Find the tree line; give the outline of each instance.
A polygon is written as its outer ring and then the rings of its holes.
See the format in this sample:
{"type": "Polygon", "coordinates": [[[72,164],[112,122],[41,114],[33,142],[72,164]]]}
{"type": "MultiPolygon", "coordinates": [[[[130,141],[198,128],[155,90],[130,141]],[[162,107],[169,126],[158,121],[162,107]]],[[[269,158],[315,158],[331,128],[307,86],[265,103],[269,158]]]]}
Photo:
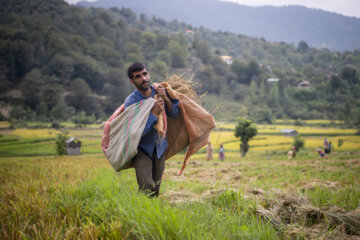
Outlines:
{"type": "Polygon", "coordinates": [[[342,53],[310,48],[304,41],[297,46],[284,43],[275,43],[226,32],[212,32],[202,27],[195,28],[187,24],[174,21],[168,22],[156,17],[149,17],[144,14],[137,15],[128,8],[112,8],[108,10],[95,8],[86,9],[70,5],[60,0],[44,0],[16,1],[3,0],[0,21],[0,104],[11,111],[7,114],[3,110],[0,119],[40,120],[45,121],[64,120],[85,115],[97,119],[104,119],[123,102],[132,89],[126,75],[126,68],[133,61],[143,61],[148,65],[154,81],[161,81],[173,73],[182,74],[200,84],[199,92],[217,96],[224,101],[234,101],[247,107],[247,116],[257,122],[271,122],[273,118],[320,118],[341,119],[352,125],[360,125],[359,78],[360,50],[349,51],[342,53]],[[297,88],[301,81],[311,81],[311,88],[306,90],[297,88]],[[233,57],[233,64],[226,64],[220,57],[224,55],[233,57]],[[281,79],[275,83],[268,82],[269,78],[281,79]]]}

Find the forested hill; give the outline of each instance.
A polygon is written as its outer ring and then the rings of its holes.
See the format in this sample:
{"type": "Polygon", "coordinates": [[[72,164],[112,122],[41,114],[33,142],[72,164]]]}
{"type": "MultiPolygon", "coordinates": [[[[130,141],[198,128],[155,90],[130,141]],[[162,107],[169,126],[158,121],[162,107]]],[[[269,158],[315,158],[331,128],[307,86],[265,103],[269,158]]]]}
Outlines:
{"type": "Polygon", "coordinates": [[[196,90],[207,95],[202,99],[202,103],[210,112],[221,103],[215,114],[216,119],[232,121],[241,115],[259,122],[271,122],[273,118],[298,118],[305,119],[318,118],[341,119],[352,125],[360,125],[360,85],[359,81],[360,51],[333,52],[326,49],[319,50],[310,47],[303,41],[296,46],[284,43],[275,43],[221,31],[214,32],[202,27],[197,28],[177,21],[168,22],[160,18],[138,15],[126,8],[113,8],[109,10],[93,8],[87,9],[70,5],[60,0],[1,0],[0,16],[0,120],[38,120],[51,121],[90,116],[94,119],[104,120],[120,105],[132,90],[126,75],[126,69],[132,61],[143,61],[148,65],[153,81],[162,81],[168,74],[177,73],[202,85],[196,90]],[[220,58],[224,55],[230,55],[234,61],[228,65],[220,58]],[[310,85],[307,89],[298,88],[302,81],[308,81],[310,85]],[[272,78],[279,81],[267,81],[272,78]]]}
{"type": "Polygon", "coordinates": [[[327,48],[340,51],[358,49],[360,49],[360,19],[358,18],[343,16],[339,14],[298,6],[276,7],[267,6],[261,7],[251,7],[228,2],[222,2],[218,0],[133,0],[129,1],[105,0],[100,0],[93,2],[82,2],[78,5],[87,6],[92,6],[108,8],[115,6],[120,8],[125,7],[130,8],[138,14],[144,13],[151,17],[153,15],[169,21],[176,19],[198,27],[203,26],[214,31],[228,31],[239,34],[261,38],[271,41],[293,43],[297,44],[301,41],[305,41],[311,46],[318,48],[327,48]]]}

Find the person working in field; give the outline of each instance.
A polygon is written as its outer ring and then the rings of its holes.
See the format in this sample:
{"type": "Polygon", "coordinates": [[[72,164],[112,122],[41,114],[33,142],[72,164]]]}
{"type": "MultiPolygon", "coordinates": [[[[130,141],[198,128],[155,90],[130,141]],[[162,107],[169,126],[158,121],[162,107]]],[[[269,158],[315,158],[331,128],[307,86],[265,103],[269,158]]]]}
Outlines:
{"type": "Polygon", "coordinates": [[[135,168],[136,176],[140,191],[147,193],[151,197],[158,196],[165,165],[164,161],[187,148],[184,158],[184,161],[177,175],[182,175],[189,157],[208,143],[211,131],[215,128],[215,120],[210,114],[192,99],[184,93],[179,92],[187,86],[181,78],[174,76],[167,82],[150,84],[150,73],[143,63],[135,62],[128,69],[128,76],[131,82],[136,88],[126,99],[124,103],[118,107],[104,124],[101,145],[104,154],[115,171],[119,171],[133,167],[135,168]]]}
{"type": "Polygon", "coordinates": [[[220,143],[219,152],[218,150],[218,155],[220,160],[223,161],[225,160],[225,150],[222,143],[221,145],[220,143]]]}
{"type": "Polygon", "coordinates": [[[325,138],[324,141],[323,145],[324,143],[324,150],[325,154],[328,154],[329,152],[329,142],[327,138],[325,138]]]}
{"type": "Polygon", "coordinates": [[[164,109],[167,116],[175,118],[178,116],[179,112],[178,105],[180,100],[172,99],[168,96],[165,86],[159,85],[155,88],[150,84],[150,74],[144,64],[135,61],[128,69],[128,76],[131,82],[136,88],[126,99],[124,105],[125,110],[129,106],[147,98],[153,98],[157,94],[157,99],[153,106],[145,126],[138,148],[138,153],[133,159],[134,169],[135,167],[137,181],[139,186],[139,190],[148,193],[150,197],[159,195],[161,181],[165,166],[165,156],[164,154],[168,145],[166,135],[160,137],[155,127],[158,121],[158,117],[164,109]]]}
{"type": "Polygon", "coordinates": [[[296,156],[296,151],[295,146],[292,146],[291,150],[289,150],[288,154],[288,158],[289,160],[295,158],[296,156]]]}
{"type": "Polygon", "coordinates": [[[317,151],[320,157],[323,158],[327,158],[326,152],[325,154],[320,148],[317,148],[317,151]]]}
{"type": "Polygon", "coordinates": [[[207,146],[206,147],[206,158],[208,161],[212,159],[213,157],[213,148],[210,141],[209,141],[207,146]]]}

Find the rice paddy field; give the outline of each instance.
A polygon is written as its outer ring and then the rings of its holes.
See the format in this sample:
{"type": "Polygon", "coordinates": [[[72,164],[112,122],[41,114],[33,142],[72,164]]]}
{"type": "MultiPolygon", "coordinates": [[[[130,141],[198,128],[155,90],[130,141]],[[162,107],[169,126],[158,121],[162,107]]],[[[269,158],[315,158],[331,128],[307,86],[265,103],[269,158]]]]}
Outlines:
{"type": "Polygon", "coordinates": [[[238,139],[234,137],[234,123],[218,123],[216,129],[211,133],[210,140],[214,148],[214,159],[207,161],[205,149],[201,149],[189,160],[183,176],[176,176],[184,157],[183,152],[167,160],[159,198],[150,199],[138,192],[134,169],[115,172],[107,161],[100,148],[102,129],[101,125],[93,125],[78,129],[70,123],[63,124],[67,131],[48,128],[9,129],[10,123],[0,121],[0,239],[360,239],[360,137],[355,129],[344,128],[341,122],[320,120],[304,121],[303,126],[294,126],[290,120],[277,122],[273,125],[258,125],[258,134],[250,143],[250,149],[245,158],[240,156],[238,139]],[[56,156],[55,141],[57,134],[64,134],[78,138],[82,143],[80,156],[56,156]],[[293,138],[284,136],[279,131],[285,128],[291,128],[298,131],[305,143],[305,148],[298,152],[296,158],[289,160],[286,155],[293,143],[293,138]],[[326,158],[320,158],[315,149],[322,146],[325,136],[332,142],[333,150],[326,158]],[[225,161],[220,161],[217,156],[218,144],[224,144],[226,157],[225,161]]]}

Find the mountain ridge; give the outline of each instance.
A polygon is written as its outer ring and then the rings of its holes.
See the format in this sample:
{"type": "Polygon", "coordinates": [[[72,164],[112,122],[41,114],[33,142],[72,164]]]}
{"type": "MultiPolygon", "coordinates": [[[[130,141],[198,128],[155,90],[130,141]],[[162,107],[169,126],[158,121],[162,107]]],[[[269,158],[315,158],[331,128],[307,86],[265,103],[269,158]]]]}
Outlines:
{"type": "Polygon", "coordinates": [[[98,7],[109,8],[114,6],[130,8],[138,14],[144,13],[149,16],[156,16],[164,19],[168,21],[176,20],[188,23],[196,27],[203,26],[214,31],[228,31],[253,37],[264,38],[269,41],[276,42],[285,42],[297,44],[302,41],[307,42],[310,46],[318,48],[327,48],[331,50],[342,51],[360,49],[360,19],[355,17],[349,17],[336,13],[328,12],[323,10],[294,5],[281,7],[268,6],[252,7],[229,2],[222,2],[215,0],[197,0],[193,1],[187,0],[160,0],[156,1],[142,0],[124,1],[104,0],[100,0],[95,2],[79,2],[78,5],[85,7],[98,7]]]}

